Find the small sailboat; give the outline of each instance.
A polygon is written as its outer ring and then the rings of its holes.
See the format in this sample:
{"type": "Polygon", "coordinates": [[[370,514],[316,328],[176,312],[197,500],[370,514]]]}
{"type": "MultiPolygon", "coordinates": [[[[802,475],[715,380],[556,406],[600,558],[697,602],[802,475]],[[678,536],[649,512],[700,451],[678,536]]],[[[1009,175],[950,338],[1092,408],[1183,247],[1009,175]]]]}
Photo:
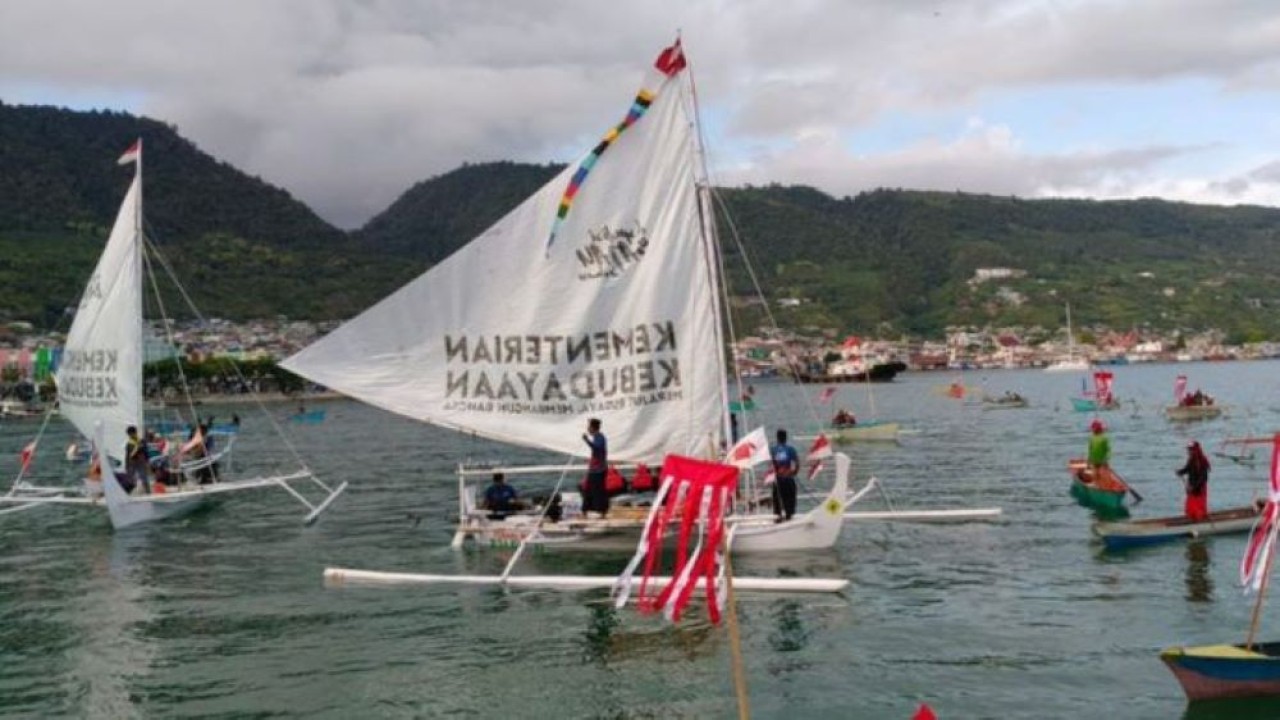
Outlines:
{"type": "Polygon", "coordinates": [[[1280,525],[1280,433],[1272,441],[1272,456],[1268,498],[1254,525],[1252,535],[1241,562],[1240,578],[1247,591],[1256,592],[1250,627],[1244,643],[1166,648],[1159,656],[1172,672],[1191,701],[1241,697],[1280,697],[1280,642],[1255,642],[1263,604],[1271,573],[1280,525]]]}
{"type": "MultiPolygon", "coordinates": [[[[8,493],[0,497],[0,507],[29,508],[51,505],[73,505],[106,509],[115,529],[186,513],[218,495],[267,487],[280,487],[311,510],[305,521],[312,522],[345,489],[346,483],[330,489],[303,466],[294,472],[233,480],[218,478],[218,464],[231,449],[229,441],[216,453],[200,427],[183,447],[189,452],[160,457],[160,466],[168,471],[168,483],[155,482],[151,494],[129,494],[120,484],[130,482],[115,470],[123,467],[128,428],[135,428],[141,438],[145,433],[143,382],[144,334],[143,309],[145,270],[150,267],[142,213],[142,139],[137,140],[119,161],[136,164],[135,174],[100,259],[84,291],[66,341],[62,362],[55,377],[61,414],[86,437],[93,438],[97,460],[81,488],[38,486],[24,480],[29,458],[8,493]],[[326,494],[322,501],[313,505],[289,484],[305,480],[312,482],[326,494]]],[[[33,452],[40,436],[31,445],[33,452]]]]}
{"type": "MultiPolygon", "coordinates": [[[[658,467],[669,456],[718,458],[729,444],[731,399],[743,397],[741,389],[731,395],[721,318],[720,263],[710,192],[701,158],[684,53],[678,43],[662,52],[626,115],[592,150],[471,242],[414,281],[282,363],[288,370],[363,402],[420,421],[506,443],[560,454],[567,462],[500,469],[509,480],[546,472],[558,478],[548,497],[565,500],[551,518],[552,500],[535,507],[532,513],[492,517],[475,503],[475,481],[499,469],[460,466],[457,478],[459,496],[454,546],[518,544],[513,563],[525,547],[633,547],[645,524],[644,512],[609,511],[603,518],[576,513],[571,494],[589,451],[581,433],[588,418],[600,419],[613,465],[658,467]]],[[[838,473],[829,501],[788,523],[756,522],[744,514],[735,552],[831,547],[837,538],[843,509],[852,501],[838,473]]]]}
{"type": "Polygon", "coordinates": [[[1088,359],[1077,355],[1075,347],[1071,316],[1070,306],[1067,302],[1066,307],[1067,339],[1068,347],[1066,356],[1060,358],[1046,367],[1045,370],[1049,372],[1086,372],[1090,369],[1091,365],[1088,359]]]}

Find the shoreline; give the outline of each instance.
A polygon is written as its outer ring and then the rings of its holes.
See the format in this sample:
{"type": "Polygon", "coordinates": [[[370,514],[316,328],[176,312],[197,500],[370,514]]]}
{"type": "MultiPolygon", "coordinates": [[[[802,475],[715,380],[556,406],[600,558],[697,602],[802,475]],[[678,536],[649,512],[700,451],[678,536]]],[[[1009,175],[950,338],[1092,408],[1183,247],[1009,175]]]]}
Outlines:
{"type": "MultiPolygon", "coordinates": [[[[257,402],[277,404],[286,403],[298,403],[327,402],[346,398],[346,396],[335,391],[322,391],[324,392],[297,394],[286,394],[277,392],[267,393],[218,394],[192,396],[191,403],[197,406],[212,405],[253,404],[257,402]]],[[[186,407],[187,403],[183,400],[166,400],[161,403],[165,408],[174,407],[186,407]]],[[[149,406],[153,405],[155,401],[148,401],[149,406]]]]}

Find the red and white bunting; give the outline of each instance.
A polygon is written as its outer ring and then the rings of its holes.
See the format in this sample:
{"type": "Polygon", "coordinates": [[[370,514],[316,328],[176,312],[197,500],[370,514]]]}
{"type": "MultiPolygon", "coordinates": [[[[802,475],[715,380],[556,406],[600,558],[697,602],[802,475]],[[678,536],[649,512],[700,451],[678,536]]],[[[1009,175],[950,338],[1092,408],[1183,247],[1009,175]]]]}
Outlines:
{"type": "Polygon", "coordinates": [[[1269,482],[1269,495],[1266,505],[1254,526],[1251,536],[1240,566],[1240,579],[1247,592],[1260,590],[1269,567],[1272,554],[1275,548],[1277,531],[1280,530],[1280,510],[1280,433],[1273,440],[1272,460],[1269,482]]]}

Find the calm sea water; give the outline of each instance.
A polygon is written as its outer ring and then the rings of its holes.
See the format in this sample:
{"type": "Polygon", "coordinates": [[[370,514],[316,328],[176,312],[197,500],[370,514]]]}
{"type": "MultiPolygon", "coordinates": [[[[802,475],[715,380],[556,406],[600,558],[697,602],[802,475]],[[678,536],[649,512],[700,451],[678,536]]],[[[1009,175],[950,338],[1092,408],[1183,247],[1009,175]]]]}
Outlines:
{"type": "MultiPolygon", "coordinates": [[[[301,527],[302,508],[279,490],[237,497],[185,519],[113,534],[104,514],[49,507],[0,518],[0,715],[43,717],[730,717],[735,712],[727,635],[694,612],[679,628],[608,605],[605,594],[482,589],[324,588],[324,566],[435,572],[498,572],[506,554],[448,549],[457,460],[465,456],[520,461],[546,458],[415,424],[351,402],[334,402],[324,425],[286,427],[289,440],[320,476],[352,486],[315,527],[301,527]]],[[[1156,653],[1167,644],[1242,641],[1251,608],[1235,581],[1243,536],[1108,555],[1089,537],[1090,514],[1068,498],[1065,461],[1083,453],[1090,416],[1070,411],[1080,377],[1026,370],[962,374],[909,374],[873,390],[877,414],[912,429],[899,445],[854,450],[855,473],[880,477],[896,507],[1002,506],[1006,515],[999,523],[954,526],[848,525],[833,552],[735,562],[738,574],[844,576],[853,582],[844,595],[825,597],[742,597],[739,610],[753,714],[758,717],[907,718],[925,701],[943,718],[1280,717],[1276,702],[1188,705],[1156,653]],[[937,392],[955,376],[996,393],[1013,388],[1033,400],[1030,409],[987,411],[937,392]]],[[[1116,393],[1138,404],[1110,414],[1116,466],[1145,497],[1139,516],[1180,512],[1182,487],[1173,475],[1192,436],[1212,450],[1221,438],[1280,429],[1280,364],[1256,363],[1116,367],[1116,393]],[[1158,413],[1180,371],[1233,410],[1225,420],[1172,426],[1158,413]]],[[[266,420],[250,408],[235,408],[246,420],[236,462],[240,471],[291,467],[291,457],[266,420]]],[[[1245,502],[1263,491],[1267,460],[1262,450],[1253,469],[1215,457],[1210,500],[1215,507],[1245,502]]],[[[804,433],[812,423],[802,397],[818,389],[756,383],[763,421],[804,433]]],[[[619,558],[539,555],[526,559],[524,572],[606,573],[618,569],[619,558]]],[[[76,478],[60,455],[72,432],[58,423],[43,442],[35,467],[42,481],[76,478]]],[[[37,424],[0,425],[0,455],[10,471],[37,424]]],[[[847,385],[834,403],[871,416],[867,387],[847,385]]],[[[1280,638],[1280,599],[1264,615],[1265,637],[1280,638]]]]}

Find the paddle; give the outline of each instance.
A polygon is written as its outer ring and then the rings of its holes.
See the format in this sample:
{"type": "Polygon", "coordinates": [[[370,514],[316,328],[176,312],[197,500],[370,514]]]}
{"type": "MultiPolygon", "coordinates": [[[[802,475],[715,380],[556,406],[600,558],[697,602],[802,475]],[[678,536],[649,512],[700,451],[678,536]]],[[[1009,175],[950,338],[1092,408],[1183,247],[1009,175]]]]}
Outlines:
{"type": "Polygon", "coordinates": [[[1144,498],[1135,489],[1116,473],[1108,468],[1109,471],[1116,481],[1125,487],[1127,491],[1133,495],[1136,504],[1143,502],[1144,498]]]}

